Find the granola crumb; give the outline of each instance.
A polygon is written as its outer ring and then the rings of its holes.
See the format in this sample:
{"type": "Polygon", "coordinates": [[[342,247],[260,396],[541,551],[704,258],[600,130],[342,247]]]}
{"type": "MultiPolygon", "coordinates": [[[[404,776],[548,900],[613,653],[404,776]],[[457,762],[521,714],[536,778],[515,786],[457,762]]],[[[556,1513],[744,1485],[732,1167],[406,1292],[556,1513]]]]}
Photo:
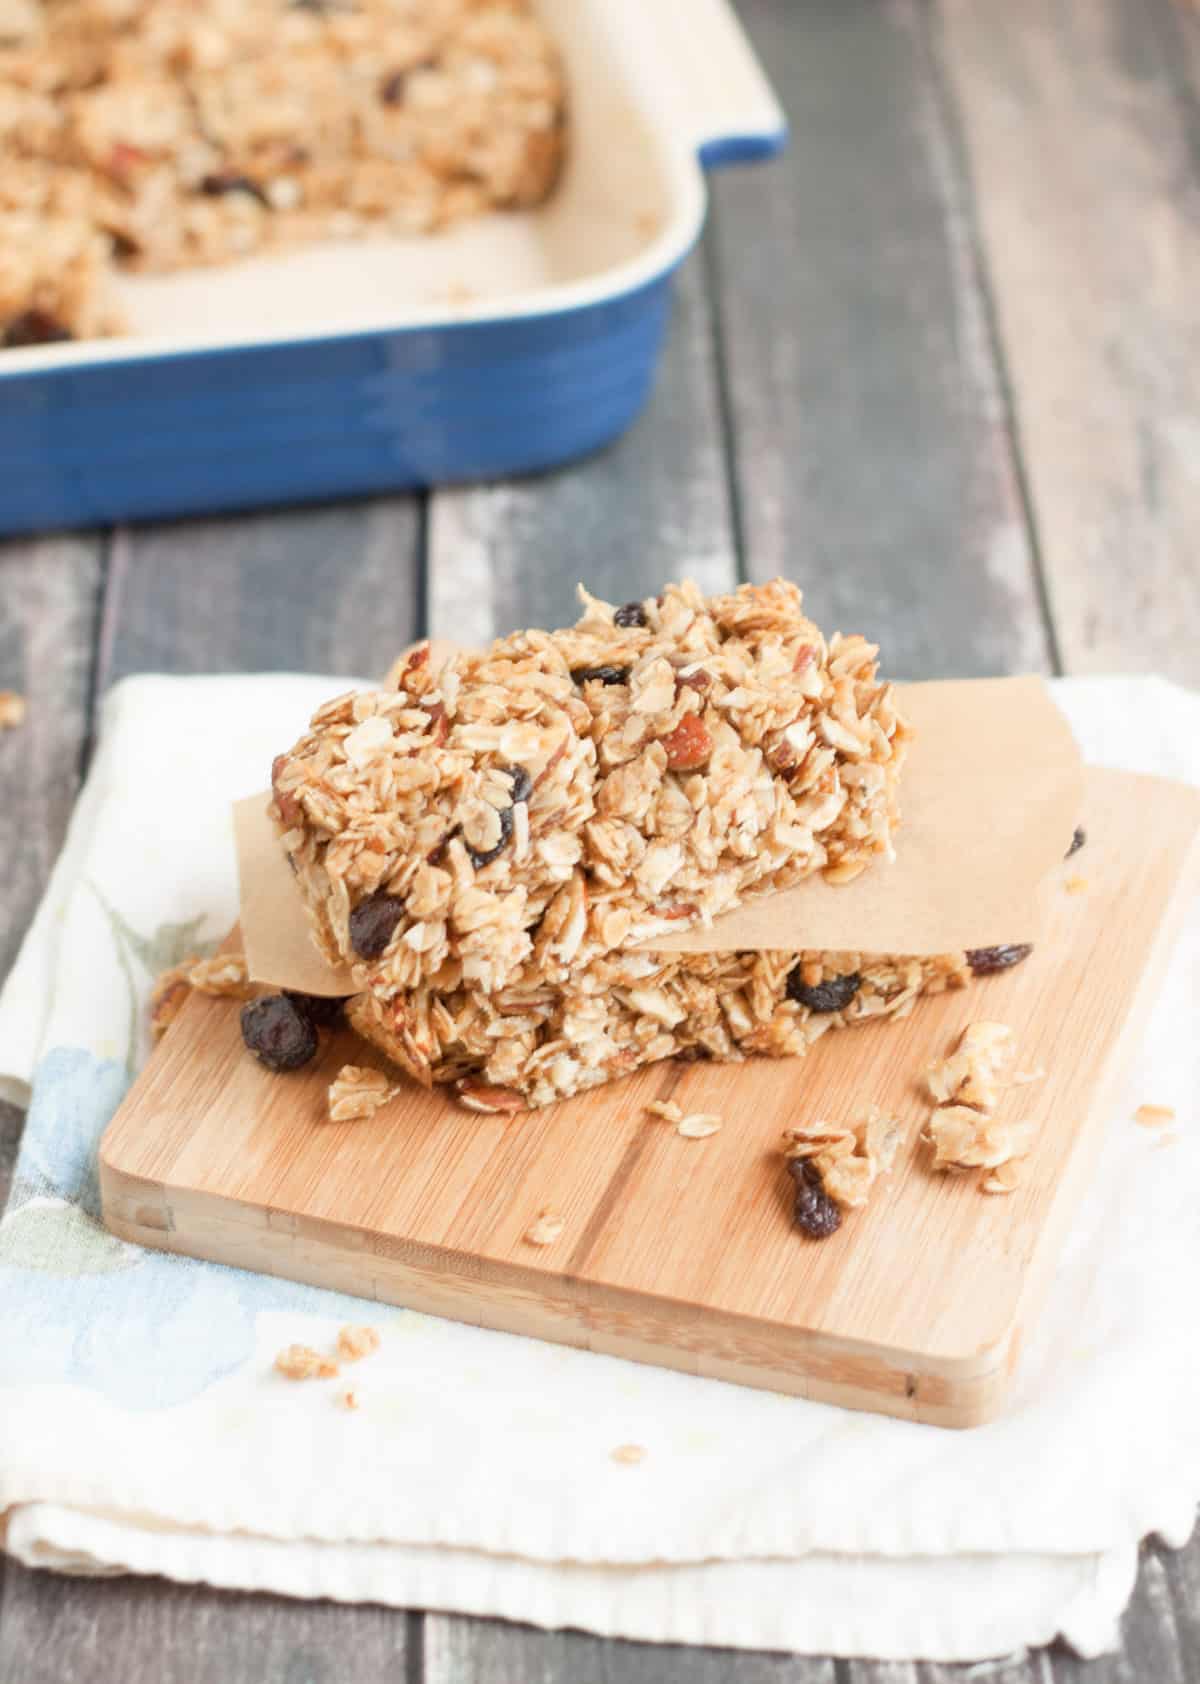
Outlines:
{"type": "Polygon", "coordinates": [[[1009,1160],[995,1167],[981,1183],[981,1191],[986,1194],[1002,1195],[1012,1193],[1020,1184],[1023,1178],[1021,1166],[1015,1160],[1009,1160]]]}
{"type": "Polygon", "coordinates": [[[633,1443],[620,1445],[611,1451],[611,1458],[614,1462],[624,1465],[636,1465],[643,1461],[647,1454],[646,1447],[633,1443]]]}
{"type": "Polygon", "coordinates": [[[863,1118],[852,1124],[836,1124],[819,1120],[785,1131],[787,1168],[797,1182],[798,1202],[813,1203],[805,1190],[816,1188],[841,1209],[863,1208],[877,1179],[892,1169],[901,1139],[900,1123],[872,1106],[863,1118]]]}
{"type": "Polygon", "coordinates": [[[344,1388],[338,1392],[336,1402],[347,1411],[357,1411],[361,1405],[358,1391],[353,1388],[344,1388]]]}
{"type": "Polygon", "coordinates": [[[553,1244],[562,1234],[566,1226],[564,1218],[544,1209],[538,1215],[524,1234],[525,1243],[541,1247],[553,1244]]]}
{"type": "Polygon", "coordinates": [[[1089,880],[1084,876],[1073,874],[1066,879],[1064,886],[1066,893],[1073,895],[1085,894],[1089,887],[1089,880]]]}
{"type": "Polygon", "coordinates": [[[675,1102],[671,1100],[649,1102],[643,1108],[647,1113],[672,1123],[681,1123],[684,1119],[684,1114],[681,1107],[675,1102]]]}
{"type": "Polygon", "coordinates": [[[197,992],[210,996],[250,1000],[256,988],[249,980],[245,959],[241,954],[224,954],[206,958],[190,957],[158,976],[152,988],[149,1004],[150,1027],[155,1041],[161,1036],[179,1014],[190,993],[197,992]]]}
{"type": "Polygon", "coordinates": [[[337,1350],[339,1358],[348,1362],[358,1361],[374,1353],[380,1347],[381,1339],[378,1329],[368,1325],[345,1325],[340,1329],[337,1339],[337,1350]]]}
{"type": "Polygon", "coordinates": [[[353,1065],[344,1065],[328,1088],[328,1117],[331,1122],[368,1120],[399,1091],[380,1071],[353,1065]]]}
{"type": "MultiPolygon", "coordinates": [[[[998,1122],[994,1115],[1002,1095],[1001,1076],[1014,1051],[1011,1027],[996,1022],[978,1022],[967,1025],[953,1054],[926,1067],[927,1090],[936,1105],[923,1139],[934,1149],[933,1169],[950,1172],[981,1168],[994,1172],[1027,1155],[1033,1145],[1033,1125],[1025,1121],[998,1122]]],[[[1007,1185],[1010,1176],[989,1175],[982,1190],[992,1193],[1011,1192],[1018,1182],[1007,1185]]]]}
{"type": "Polygon", "coordinates": [[[1156,1128],[1175,1121],[1177,1115],[1173,1107],[1147,1103],[1139,1106],[1134,1113],[1134,1119],[1141,1127],[1156,1128]]]}
{"type": "Polygon", "coordinates": [[[16,691],[6,690],[0,692],[0,731],[18,728],[23,722],[26,715],[26,702],[24,697],[16,691]]]}
{"type": "Polygon", "coordinates": [[[274,1359],[274,1368],[279,1374],[290,1380],[322,1379],[336,1377],[339,1372],[338,1364],[331,1358],[322,1355],[310,1347],[299,1344],[293,1344],[281,1350],[274,1359]]]}
{"type": "Polygon", "coordinates": [[[676,1125],[676,1133],[685,1138],[692,1139],[701,1139],[709,1137],[719,1131],[724,1124],[718,1114],[694,1113],[681,1118],[676,1125]]]}

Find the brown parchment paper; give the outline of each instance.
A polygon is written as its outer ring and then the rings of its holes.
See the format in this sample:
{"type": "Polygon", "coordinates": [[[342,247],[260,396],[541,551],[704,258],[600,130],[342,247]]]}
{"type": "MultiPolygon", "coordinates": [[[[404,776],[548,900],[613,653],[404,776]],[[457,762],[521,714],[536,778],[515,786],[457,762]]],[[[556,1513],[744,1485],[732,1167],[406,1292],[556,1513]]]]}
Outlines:
{"type": "MultiPolygon", "coordinates": [[[[646,943],[651,951],[694,952],[767,949],[884,952],[920,955],[1035,940],[1050,872],[1061,862],[1080,811],[1083,781],[1081,758],[1066,721],[1038,677],[933,682],[898,687],[899,706],[916,730],[899,789],[902,818],[894,863],[878,862],[851,883],[835,889],[816,876],[782,893],[764,896],[713,922],[646,943]]],[[[330,967],[315,948],[292,873],[267,820],[265,792],[234,806],[241,889],[243,935],[252,979],[324,996],[351,992],[349,969],[330,967]]]]}

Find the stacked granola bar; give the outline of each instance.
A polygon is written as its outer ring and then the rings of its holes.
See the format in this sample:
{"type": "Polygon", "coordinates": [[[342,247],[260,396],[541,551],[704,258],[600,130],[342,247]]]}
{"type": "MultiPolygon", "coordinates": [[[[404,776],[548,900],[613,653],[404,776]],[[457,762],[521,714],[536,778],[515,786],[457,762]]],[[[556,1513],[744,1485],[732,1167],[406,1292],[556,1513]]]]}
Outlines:
{"type": "Polygon", "coordinates": [[[552,188],[563,151],[564,89],[556,48],[523,0],[3,0],[0,23],[0,343],[19,345],[113,331],[116,323],[105,287],[113,266],[159,271],[225,261],[265,249],[374,232],[424,233],[489,208],[534,205],[552,188]]]}
{"type": "Polygon", "coordinates": [[[963,982],[971,971],[965,954],[919,959],[812,953],[656,954],[635,949],[817,872],[843,883],[891,852],[907,729],[876,669],[876,649],[859,637],[826,639],[804,613],[796,587],[780,580],[706,600],[694,584],[669,585],[659,597],[614,608],[584,594],[584,615],[569,631],[521,633],[433,670],[424,646],[399,666],[389,688],[343,696],[317,712],[310,733],[273,766],[273,814],[324,955],[351,968],[357,993],[348,1010],[355,1028],[422,1083],[454,1081],[468,1101],[486,1109],[551,1102],[664,1057],[799,1053],[828,1027],[908,1010],[918,995],[963,982]]]}

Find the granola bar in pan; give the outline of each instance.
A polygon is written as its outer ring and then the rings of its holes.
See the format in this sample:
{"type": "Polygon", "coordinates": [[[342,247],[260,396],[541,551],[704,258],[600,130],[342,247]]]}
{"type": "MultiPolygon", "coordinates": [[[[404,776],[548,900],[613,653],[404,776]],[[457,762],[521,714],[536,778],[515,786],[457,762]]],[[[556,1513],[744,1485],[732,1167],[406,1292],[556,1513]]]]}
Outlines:
{"type": "Polygon", "coordinates": [[[524,0],[8,0],[0,10],[0,215],[30,218],[20,243],[36,270],[24,289],[11,262],[0,279],[0,343],[29,344],[40,320],[44,339],[90,336],[114,328],[103,289],[113,267],[164,272],[303,243],[372,233],[423,233],[485,210],[537,204],[553,186],[563,151],[564,86],[557,49],[524,0]],[[42,278],[65,241],[69,250],[100,254],[57,295],[42,278]]]}

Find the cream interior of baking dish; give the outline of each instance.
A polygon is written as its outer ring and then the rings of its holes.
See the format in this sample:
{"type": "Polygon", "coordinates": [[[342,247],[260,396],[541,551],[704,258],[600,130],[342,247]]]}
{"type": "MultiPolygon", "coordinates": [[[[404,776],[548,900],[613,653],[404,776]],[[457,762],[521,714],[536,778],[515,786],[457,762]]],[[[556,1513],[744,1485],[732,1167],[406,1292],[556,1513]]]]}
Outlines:
{"type": "Polygon", "coordinates": [[[156,354],[204,345],[253,343],[538,313],[578,306],[630,290],[670,267],[693,241],[704,213],[704,187],[696,149],[707,138],[781,130],[783,118],[725,0],[537,0],[540,10],[563,52],[568,84],[569,153],[562,179],[548,203],[534,212],[489,214],[434,235],[333,243],[278,257],[260,258],[163,277],[121,277],[118,296],[132,331],[120,338],[7,352],[3,370],[156,354]]]}

